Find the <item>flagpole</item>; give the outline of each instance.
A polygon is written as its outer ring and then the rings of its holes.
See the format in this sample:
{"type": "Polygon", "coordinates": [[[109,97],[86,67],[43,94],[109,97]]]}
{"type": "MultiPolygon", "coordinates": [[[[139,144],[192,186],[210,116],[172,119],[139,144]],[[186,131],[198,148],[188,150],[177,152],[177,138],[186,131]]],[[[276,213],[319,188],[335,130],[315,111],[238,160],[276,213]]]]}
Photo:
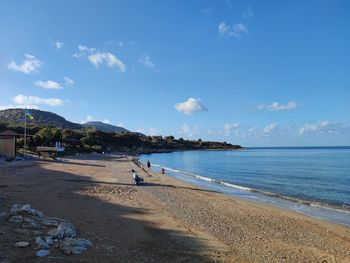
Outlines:
{"type": "Polygon", "coordinates": [[[25,115],[24,113],[25,117],[25,121],[24,134],[24,151],[26,148],[26,130],[27,118],[26,120],[27,112],[27,108],[25,108],[25,113],[24,111],[25,115]]]}

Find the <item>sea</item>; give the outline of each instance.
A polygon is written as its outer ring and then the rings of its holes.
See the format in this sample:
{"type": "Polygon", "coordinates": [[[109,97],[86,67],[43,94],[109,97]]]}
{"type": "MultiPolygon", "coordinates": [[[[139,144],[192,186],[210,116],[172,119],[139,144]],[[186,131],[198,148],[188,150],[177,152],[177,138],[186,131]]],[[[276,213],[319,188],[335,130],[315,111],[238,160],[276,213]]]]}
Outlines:
{"type": "Polygon", "coordinates": [[[221,150],[179,151],[168,153],[145,154],[140,156],[139,160],[145,164],[149,159],[152,165],[152,169],[157,172],[163,167],[168,175],[195,185],[211,190],[234,196],[251,201],[265,203],[281,208],[298,212],[309,216],[344,225],[350,227],[350,147],[278,147],[276,148],[247,148],[240,150],[221,150]]]}

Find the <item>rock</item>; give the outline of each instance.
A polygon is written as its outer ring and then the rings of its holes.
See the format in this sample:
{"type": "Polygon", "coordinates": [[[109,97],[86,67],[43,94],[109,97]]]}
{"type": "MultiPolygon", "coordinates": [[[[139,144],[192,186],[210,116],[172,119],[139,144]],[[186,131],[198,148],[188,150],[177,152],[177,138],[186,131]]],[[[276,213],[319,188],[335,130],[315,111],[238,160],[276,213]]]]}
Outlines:
{"type": "Polygon", "coordinates": [[[50,251],[49,250],[41,249],[43,250],[39,250],[36,254],[36,256],[41,257],[45,257],[49,255],[50,255],[50,251]]]}
{"type": "Polygon", "coordinates": [[[32,230],[21,228],[17,228],[13,229],[13,232],[20,234],[27,235],[42,235],[42,232],[39,230],[32,230]]]}
{"type": "Polygon", "coordinates": [[[15,247],[20,248],[25,248],[29,246],[30,244],[31,243],[24,241],[20,241],[22,242],[18,242],[14,244],[15,247]]]}
{"type": "Polygon", "coordinates": [[[57,228],[49,230],[47,234],[49,234],[48,235],[61,240],[66,237],[70,237],[73,238],[77,236],[76,229],[75,231],[75,226],[71,223],[67,221],[63,221],[62,223],[61,221],[57,228]]]}
{"type": "Polygon", "coordinates": [[[38,246],[38,248],[43,249],[48,249],[50,248],[50,244],[49,246],[45,241],[45,240],[38,236],[39,237],[36,237],[35,241],[38,246]]]}
{"type": "Polygon", "coordinates": [[[28,204],[26,205],[14,204],[11,209],[10,211],[10,215],[28,214],[34,216],[42,218],[44,216],[43,212],[37,211],[39,210],[32,209],[30,205],[28,204]]]}
{"type": "Polygon", "coordinates": [[[63,232],[63,237],[69,237],[73,238],[77,236],[76,230],[74,225],[71,223],[67,221],[63,221],[65,222],[61,222],[57,228],[58,229],[63,232]]]}
{"type": "Polygon", "coordinates": [[[51,236],[56,239],[60,239],[59,240],[63,239],[63,232],[57,228],[56,228],[49,230],[47,233],[47,235],[51,236]]]}
{"type": "Polygon", "coordinates": [[[51,236],[47,236],[46,238],[45,236],[45,243],[50,246],[52,246],[54,243],[54,241],[51,236]]]}
{"type": "Polygon", "coordinates": [[[21,226],[23,228],[39,230],[43,229],[43,226],[35,220],[34,219],[29,217],[25,217],[24,220],[25,223],[21,226]]]}
{"type": "Polygon", "coordinates": [[[24,218],[23,217],[19,215],[20,216],[14,215],[16,216],[12,216],[7,220],[10,222],[16,223],[20,223],[24,221],[24,218]]]}
{"type": "Polygon", "coordinates": [[[61,220],[57,219],[47,218],[42,218],[44,219],[40,222],[45,226],[53,226],[57,227],[59,224],[61,220]]]}
{"type": "Polygon", "coordinates": [[[60,249],[66,254],[79,254],[87,250],[88,248],[88,247],[92,246],[92,242],[89,241],[89,240],[81,238],[65,238],[62,242],[60,246],[60,249]]]}

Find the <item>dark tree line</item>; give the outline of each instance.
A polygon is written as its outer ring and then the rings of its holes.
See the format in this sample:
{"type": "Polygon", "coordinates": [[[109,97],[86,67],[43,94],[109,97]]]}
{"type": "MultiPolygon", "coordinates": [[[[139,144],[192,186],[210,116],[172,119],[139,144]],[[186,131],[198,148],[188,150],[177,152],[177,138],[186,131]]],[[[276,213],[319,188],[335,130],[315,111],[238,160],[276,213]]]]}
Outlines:
{"type": "MultiPolygon", "coordinates": [[[[87,128],[78,130],[70,129],[63,129],[52,127],[37,125],[31,125],[27,127],[27,144],[29,148],[34,151],[37,146],[54,146],[56,142],[61,142],[66,148],[66,153],[85,152],[120,151],[138,153],[157,152],[179,150],[212,149],[233,149],[242,148],[238,145],[234,145],[224,142],[215,142],[199,140],[185,140],[182,138],[177,139],[173,136],[146,136],[142,134],[130,132],[112,133],[108,133],[100,131],[94,128],[87,128]]],[[[24,134],[24,127],[5,123],[0,123],[0,132],[6,130],[11,130],[19,134],[24,134]]],[[[23,143],[23,136],[18,139],[19,148],[23,143]]]]}

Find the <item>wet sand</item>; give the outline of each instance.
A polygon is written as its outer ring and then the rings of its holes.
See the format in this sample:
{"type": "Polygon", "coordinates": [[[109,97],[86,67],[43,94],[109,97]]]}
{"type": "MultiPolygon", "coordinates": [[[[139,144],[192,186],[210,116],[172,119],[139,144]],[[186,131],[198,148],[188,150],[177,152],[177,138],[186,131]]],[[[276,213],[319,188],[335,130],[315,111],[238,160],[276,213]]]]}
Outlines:
{"type": "Polygon", "coordinates": [[[43,211],[46,215],[68,219],[77,227],[82,236],[92,241],[93,245],[89,250],[79,255],[65,255],[58,251],[54,252],[47,258],[36,258],[33,246],[24,249],[14,248],[13,243],[25,240],[33,243],[32,237],[13,232],[10,224],[4,219],[0,219],[0,262],[350,262],[350,228],[318,220],[296,213],[242,200],[193,186],[164,175],[141,173],[147,184],[140,186],[133,185],[131,169],[140,170],[130,158],[119,158],[115,156],[87,155],[68,159],[68,162],[35,161],[29,162],[0,163],[0,212],[7,212],[14,203],[31,204],[33,208],[43,211]]]}

